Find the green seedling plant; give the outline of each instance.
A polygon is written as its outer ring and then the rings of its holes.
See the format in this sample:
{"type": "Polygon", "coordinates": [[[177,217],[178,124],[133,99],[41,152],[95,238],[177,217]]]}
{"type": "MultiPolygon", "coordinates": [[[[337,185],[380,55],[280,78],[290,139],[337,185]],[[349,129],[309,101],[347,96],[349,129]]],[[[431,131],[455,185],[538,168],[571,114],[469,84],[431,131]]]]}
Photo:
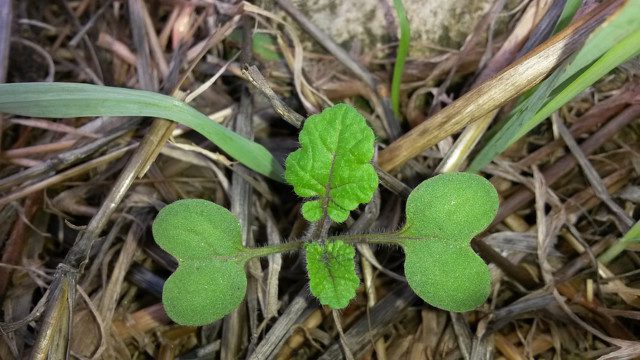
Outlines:
{"type": "Polygon", "coordinates": [[[157,243],[178,260],[179,266],[165,283],[162,296],[166,312],[176,323],[195,326],[208,324],[220,319],[237,307],[244,298],[247,284],[245,266],[249,259],[282,252],[305,251],[310,292],[323,304],[335,309],[345,308],[355,295],[360,282],[356,270],[354,245],[358,243],[396,245],[405,251],[405,275],[410,286],[426,302],[441,309],[458,312],[471,311],[487,300],[491,286],[488,267],[469,245],[472,238],[487,227],[495,217],[498,207],[498,196],[493,186],[485,178],[469,173],[449,173],[436,176],[421,183],[413,190],[407,200],[405,225],[398,231],[380,234],[327,235],[328,224],[344,222],[353,210],[371,200],[378,185],[378,178],[371,162],[374,154],[374,135],[364,119],[354,108],[345,104],[338,104],[308,118],[299,134],[300,148],[289,155],[285,164],[285,179],[303,200],[302,216],[311,223],[311,233],[305,240],[291,241],[278,245],[250,248],[242,246],[240,223],[226,208],[202,199],[180,200],[166,206],[160,211],[153,224],[153,234],[157,243]]]}

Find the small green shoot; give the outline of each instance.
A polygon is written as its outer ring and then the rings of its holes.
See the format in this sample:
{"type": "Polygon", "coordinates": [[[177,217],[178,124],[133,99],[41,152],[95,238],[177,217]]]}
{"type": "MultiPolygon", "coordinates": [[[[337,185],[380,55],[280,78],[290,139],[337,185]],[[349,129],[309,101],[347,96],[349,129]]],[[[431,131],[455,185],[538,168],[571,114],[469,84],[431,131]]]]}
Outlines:
{"type": "Polygon", "coordinates": [[[599,261],[604,264],[607,264],[617,257],[620,254],[629,246],[633,244],[637,244],[640,240],[640,222],[637,222],[624,234],[625,235],[610,247],[602,254],[598,258],[599,261]]]}
{"type": "Polygon", "coordinates": [[[397,47],[396,61],[394,65],[391,91],[392,105],[394,114],[399,121],[401,120],[400,103],[400,86],[402,82],[402,77],[407,56],[409,51],[410,37],[410,26],[402,0],[393,0],[394,9],[395,8],[400,29],[400,35],[398,49],[397,47]]]}
{"type": "MultiPolygon", "coordinates": [[[[282,55],[279,51],[277,41],[274,35],[263,32],[254,32],[252,36],[252,52],[257,58],[263,61],[278,61],[283,59],[282,55]]],[[[231,33],[226,39],[239,46],[241,43],[242,37],[242,33],[239,29],[231,33]]]]}
{"type": "MultiPolygon", "coordinates": [[[[374,135],[364,119],[354,108],[345,104],[339,104],[307,119],[299,136],[300,148],[287,157],[285,169],[285,178],[299,196],[313,199],[305,202],[302,207],[302,215],[309,221],[319,221],[322,227],[327,217],[336,222],[343,222],[358,205],[370,201],[377,187],[378,181],[377,175],[372,165],[374,135]]],[[[336,309],[346,307],[349,301],[354,297],[359,281],[354,269],[354,261],[355,251],[352,246],[341,242],[332,243],[310,243],[305,247],[308,273],[310,281],[310,290],[322,303],[336,309]]]]}
{"type": "MultiPolygon", "coordinates": [[[[204,200],[181,200],[165,207],[158,215],[153,226],[154,237],[161,247],[176,257],[180,264],[177,270],[167,281],[163,290],[163,301],[170,317],[178,323],[188,325],[204,325],[221,318],[232,311],[243,299],[246,287],[245,262],[251,258],[295,250],[305,250],[311,292],[325,305],[335,309],[345,308],[355,295],[359,282],[355,267],[355,243],[390,244],[401,246],[406,254],[405,274],[410,285],[423,300],[444,310],[460,312],[474,309],[486,300],[490,291],[490,276],[487,266],[470,248],[470,240],[490,224],[498,210],[498,196],[492,185],[485,178],[469,173],[446,173],[422,182],[409,196],[406,206],[406,224],[398,233],[339,235],[304,241],[293,241],[271,246],[248,248],[242,247],[239,223],[228,210],[204,200]]],[[[307,202],[302,214],[310,221],[320,221],[314,226],[322,226],[325,218],[343,222],[353,208],[370,199],[377,185],[377,177],[370,162],[373,151],[373,133],[353,107],[339,104],[309,118],[300,134],[301,148],[290,155],[287,161],[286,177],[300,196],[317,197],[307,202]]]]}
{"type": "Polygon", "coordinates": [[[277,41],[271,34],[257,32],[253,34],[252,50],[254,54],[258,56],[261,59],[267,61],[278,61],[283,58],[277,49],[278,49],[277,41]]]}
{"type": "Polygon", "coordinates": [[[299,136],[300,148],[288,156],[285,166],[285,178],[299,196],[311,199],[303,204],[302,215],[309,221],[318,221],[325,215],[338,223],[346,220],[350,212],[360,204],[370,202],[379,180],[372,165],[374,135],[364,119],[354,108],[345,104],[338,104],[308,118],[299,136]]]}
{"type": "Polygon", "coordinates": [[[347,306],[349,302],[355,295],[355,291],[359,286],[360,282],[354,267],[355,249],[342,241],[338,240],[326,244],[316,243],[309,243],[305,247],[310,290],[319,300],[321,304],[326,305],[334,309],[341,309],[347,306]]]}

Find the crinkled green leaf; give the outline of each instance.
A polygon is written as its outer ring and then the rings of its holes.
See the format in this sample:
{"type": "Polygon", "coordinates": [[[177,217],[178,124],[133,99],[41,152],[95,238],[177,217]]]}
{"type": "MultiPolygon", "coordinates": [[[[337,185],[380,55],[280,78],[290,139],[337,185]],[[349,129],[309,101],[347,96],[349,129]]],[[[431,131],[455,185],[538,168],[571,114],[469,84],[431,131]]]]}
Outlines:
{"type": "Polygon", "coordinates": [[[308,221],[319,221],[325,209],[330,218],[337,222],[344,222],[351,211],[360,204],[370,202],[379,180],[372,165],[374,135],[364,119],[354,108],[345,104],[338,104],[308,118],[299,136],[300,148],[289,155],[286,161],[285,178],[299,196],[310,199],[303,205],[302,214],[308,221]]]}
{"type": "Polygon", "coordinates": [[[400,243],[406,253],[405,266],[405,275],[409,284],[418,295],[429,304],[450,311],[462,312],[472,310],[484,302],[488,296],[491,288],[490,275],[487,266],[469,245],[472,238],[487,227],[495,217],[499,204],[496,190],[487,180],[480,176],[469,173],[447,173],[426,180],[413,190],[407,201],[406,210],[406,224],[400,233],[402,239],[400,243]]]}
{"type": "Polygon", "coordinates": [[[170,318],[179,324],[196,326],[209,324],[223,317],[235,309],[244,299],[247,284],[244,263],[240,224],[233,214],[226,209],[209,201],[197,199],[187,199],[177,201],[165,207],[160,211],[153,224],[153,235],[159,246],[177,259],[180,265],[164,284],[162,299],[165,309],[170,318]]]}
{"type": "Polygon", "coordinates": [[[316,243],[310,243],[305,246],[310,288],[312,294],[320,300],[321,304],[329,306],[334,309],[340,309],[346,307],[351,299],[355,296],[355,292],[358,287],[360,282],[355,270],[354,258],[355,254],[354,248],[350,245],[338,240],[324,244],[316,243]]]}

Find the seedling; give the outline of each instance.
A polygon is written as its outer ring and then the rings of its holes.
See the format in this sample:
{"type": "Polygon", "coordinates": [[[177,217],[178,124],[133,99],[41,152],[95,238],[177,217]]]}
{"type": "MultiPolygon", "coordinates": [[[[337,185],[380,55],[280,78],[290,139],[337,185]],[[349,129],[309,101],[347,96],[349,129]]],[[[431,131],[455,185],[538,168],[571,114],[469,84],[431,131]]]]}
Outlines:
{"type": "MultiPolygon", "coordinates": [[[[489,225],[497,213],[498,197],[494,188],[485,178],[469,173],[450,173],[436,176],[423,182],[412,191],[406,203],[406,223],[402,229],[392,233],[325,236],[322,232],[317,238],[304,241],[292,241],[278,245],[253,248],[242,247],[240,225],[235,217],[225,208],[206,200],[188,199],[175,202],[162,209],[153,223],[153,234],[159,245],[179,260],[178,270],[164,283],[163,302],[168,314],[175,322],[186,325],[205,325],[223,317],[240,304],[245,294],[247,281],[244,266],[250,258],[297,250],[305,250],[311,292],[325,305],[335,309],[345,308],[354,296],[360,281],[355,270],[355,243],[390,244],[402,247],[406,255],[405,274],[409,284],[420,297],[430,304],[445,310],[460,312],[472,310],[485,302],[490,292],[490,275],[486,265],[469,246],[470,240],[489,225]]],[[[357,206],[370,201],[379,181],[372,165],[374,135],[362,116],[349,105],[339,104],[307,119],[299,137],[301,148],[292,153],[286,160],[285,178],[298,195],[306,199],[302,207],[303,218],[322,228],[328,221],[343,222],[357,206]]]]}

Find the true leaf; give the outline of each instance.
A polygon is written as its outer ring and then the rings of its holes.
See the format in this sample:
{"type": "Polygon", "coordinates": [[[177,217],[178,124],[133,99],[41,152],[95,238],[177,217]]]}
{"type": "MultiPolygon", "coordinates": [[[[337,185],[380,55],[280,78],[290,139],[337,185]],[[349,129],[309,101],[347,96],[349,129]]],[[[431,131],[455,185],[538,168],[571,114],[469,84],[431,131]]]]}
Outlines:
{"type": "Polygon", "coordinates": [[[285,179],[299,196],[310,199],[302,206],[302,214],[308,221],[318,221],[325,211],[330,218],[337,222],[344,222],[351,211],[360,204],[370,202],[379,180],[372,165],[374,135],[364,119],[354,108],[345,104],[338,104],[308,118],[299,136],[300,148],[289,155],[286,161],[285,179]]]}
{"type": "Polygon", "coordinates": [[[245,295],[247,283],[244,267],[245,259],[242,255],[244,249],[242,245],[240,225],[236,218],[226,209],[210,201],[195,199],[187,199],[177,201],[165,207],[160,211],[153,224],[153,235],[159,246],[177,259],[180,265],[164,284],[162,299],[166,311],[170,318],[179,324],[197,326],[211,323],[223,317],[235,309],[242,301],[245,295]]]}
{"type": "Polygon", "coordinates": [[[338,240],[323,244],[319,243],[310,243],[305,246],[310,289],[313,295],[317,297],[323,305],[327,305],[334,309],[340,309],[346,307],[351,299],[355,296],[355,292],[359,285],[359,278],[355,272],[354,263],[355,249],[342,241],[338,240]]]}
{"type": "Polygon", "coordinates": [[[498,207],[498,196],[493,186],[485,178],[469,173],[448,173],[434,177],[423,182],[414,189],[407,200],[406,211],[406,224],[399,234],[401,238],[400,244],[405,252],[405,275],[409,284],[418,295],[429,304],[450,311],[462,312],[474,309],[485,301],[490,291],[490,276],[487,266],[470,247],[471,238],[486,228],[495,217],[498,207]]]}

